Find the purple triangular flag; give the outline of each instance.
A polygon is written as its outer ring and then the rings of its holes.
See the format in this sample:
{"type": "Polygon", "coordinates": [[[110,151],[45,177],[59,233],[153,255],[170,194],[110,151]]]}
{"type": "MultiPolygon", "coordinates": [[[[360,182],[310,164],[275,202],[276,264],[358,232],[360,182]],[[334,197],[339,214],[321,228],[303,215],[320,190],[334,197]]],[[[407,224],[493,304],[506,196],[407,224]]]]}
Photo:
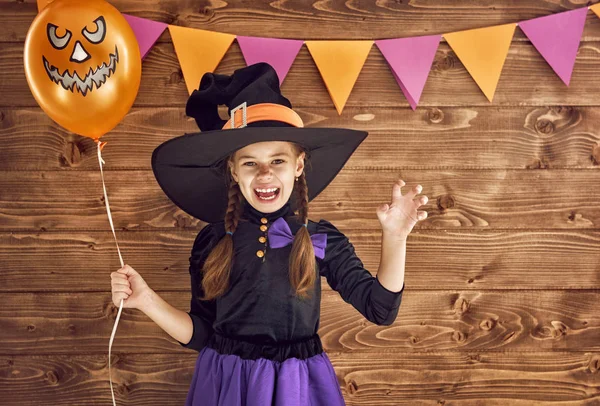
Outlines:
{"type": "Polygon", "coordinates": [[[266,62],[273,66],[278,75],[280,85],[281,85],[304,42],[301,40],[294,40],[271,38],[236,36],[247,65],[249,65],[260,62],[266,62]]]}
{"type": "Polygon", "coordinates": [[[579,45],[585,22],[588,9],[586,6],[581,8],[524,21],[517,24],[540,53],[564,83],[568,86],[570,81],[579,45]]]}
{"type": "Polygon", "coordinates": [[[166,23],[159,22],[125,14],[122,14],[128,22],[135,34],[139,46],[141,58],[144,59],[146,55],[163,32],[167,27],[166,23]]]}
{"type": "Polygon", "coordinates": [[[441,39],[441,35],[425,36],[380,40],[374,41],[380,50],[388,63],[396,80],[408,101],[412,109],[415,110],[420,98],[432,65],[435,54],[441,39]]]}

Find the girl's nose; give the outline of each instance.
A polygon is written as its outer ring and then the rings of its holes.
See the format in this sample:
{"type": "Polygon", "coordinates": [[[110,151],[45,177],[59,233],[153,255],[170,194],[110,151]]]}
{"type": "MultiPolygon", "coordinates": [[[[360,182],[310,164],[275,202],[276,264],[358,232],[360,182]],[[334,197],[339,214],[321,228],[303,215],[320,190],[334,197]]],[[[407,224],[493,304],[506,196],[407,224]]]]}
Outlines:
{"type": "Polygon", "coordinates": [[[271,169],[269,165],[267,164],[260,164],[259,167],[259,174],[261,175],[265,175],[269,174],[271,169]]]}

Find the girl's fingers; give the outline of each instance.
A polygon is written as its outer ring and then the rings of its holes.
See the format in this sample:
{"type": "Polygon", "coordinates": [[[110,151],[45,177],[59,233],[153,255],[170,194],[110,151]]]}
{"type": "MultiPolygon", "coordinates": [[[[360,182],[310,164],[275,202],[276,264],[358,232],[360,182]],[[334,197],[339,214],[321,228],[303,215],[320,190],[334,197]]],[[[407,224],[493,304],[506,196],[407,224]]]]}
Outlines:
{"type": "Polygon", "coordinates": [[[124,266],[117,271],[118,272],[122,274],[129,275],[136,275],[137,273],[132,267],[126,264],[124,266]]]}
{"type": "Polygon", "coordinates": [[[392,188],[392,202],[395,202],[400,200],[402,196],[401,191],[402,186],[404,186],[404,182],[400,180],[396,182],[395,182],[392,188]]]}
{"type": "Polygon", "coordinates": [[[428,201],[428,197],[426,196],[420,196],[420,197],[413,200],[419,206],[426,204],[428,201]]]}
{"type": "Polygon", "coordinates": [[[128,281],[114,280],[111,282],[113,286],[118,285],[130,286],[130,282],[128,281]]]}
{"type": "Polygon", "coordinates": [[[120,286],[116,286],[113,288],[113,292],[127,292],[128,294],[132,294],[133,292],[131,288],[129,286],[119,285],[120,286]]]}
{"type": "Polygon", "coordinates": [[[133,294],[133,292],[130,288],[126,287],[117,287],[112,290],[113,293],[125,293],[129,295],[133,294]]]}
{"type": "Polygon", "coordinates": [[[409,191],[405,195],[407,198],[414,199],[416,195],[422,192],[422,187],[419,183],[418,185],[416,185],[409,191]]]}
{"type": "Polygon", "coordinates": [[[119,291],[123,291],[127,289],[131,290],[131,286],[130,285],[120,284],[113,284],[112,287],[112,291],[114,292],[119,291]]]}
{"type": "Polygon", "coordinates": [[[121,273],[116,272],[112,272],[114,273],[111,273],[111,279],[128,279],[126,275],[121,273]]]}

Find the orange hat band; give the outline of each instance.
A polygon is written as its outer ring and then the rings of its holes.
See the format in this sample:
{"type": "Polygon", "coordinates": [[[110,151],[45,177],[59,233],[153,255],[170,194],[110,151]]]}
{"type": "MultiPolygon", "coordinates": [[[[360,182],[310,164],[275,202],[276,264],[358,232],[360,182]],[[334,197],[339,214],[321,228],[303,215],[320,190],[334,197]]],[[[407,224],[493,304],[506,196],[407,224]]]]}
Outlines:
{"type": "Polygon", "coordinates": [[[232,129],[232,124],[231,120],[234,119],[234,128],[241,128],[250,123],[259,121],[272,120],[286,123],[296,127],[304,127],[303,122],[299,115],[293,110],[283,105],[271,103],[262,103],[253,105],[246,107],[244,103],[231,111],[231,117],[222,128],[223,130],[228,129],[232,129]]]}

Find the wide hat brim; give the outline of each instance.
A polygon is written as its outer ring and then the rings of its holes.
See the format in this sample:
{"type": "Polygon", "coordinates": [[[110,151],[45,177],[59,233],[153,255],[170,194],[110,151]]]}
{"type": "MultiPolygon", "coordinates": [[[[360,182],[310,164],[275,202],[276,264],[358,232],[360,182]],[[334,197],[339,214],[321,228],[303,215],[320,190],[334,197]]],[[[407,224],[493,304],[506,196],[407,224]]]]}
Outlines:
{"type": "MultiPolygon", "coordinates": [[[[288,141],[298,143],[309,151],[310,157],[304,169],[308,191],[309,201],[313,200],[335,177],[368,134],[364,131],[340,128],[286,127],[244,127],[235,129],[219,130],[185,134],[162,143],[153,152],[151,161],[153,172],[160,187],[172,202],[190,215],[207,223],[215,223],[224,219],[228,202],[228,183],[226,177],[225,159],[229,154],[252,143],[267,141],[288,141]]],[[[293,211],[298,210],[292,195],[291,206],[293,211]]]]}

